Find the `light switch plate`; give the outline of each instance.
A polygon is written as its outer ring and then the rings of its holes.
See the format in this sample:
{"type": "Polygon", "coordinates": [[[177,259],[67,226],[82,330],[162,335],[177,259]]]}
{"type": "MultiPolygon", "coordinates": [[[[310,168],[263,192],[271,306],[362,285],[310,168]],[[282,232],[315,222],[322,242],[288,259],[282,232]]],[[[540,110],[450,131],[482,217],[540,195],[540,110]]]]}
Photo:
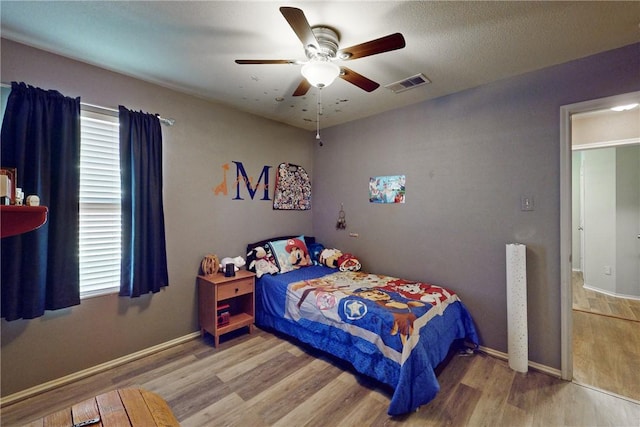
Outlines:
{"type": "Polygon", "coordinates": [[[535,208],[534,200],[533,196],[524,195],[522,196],[521,197],[521,211],[533,211],[535,208]]]}

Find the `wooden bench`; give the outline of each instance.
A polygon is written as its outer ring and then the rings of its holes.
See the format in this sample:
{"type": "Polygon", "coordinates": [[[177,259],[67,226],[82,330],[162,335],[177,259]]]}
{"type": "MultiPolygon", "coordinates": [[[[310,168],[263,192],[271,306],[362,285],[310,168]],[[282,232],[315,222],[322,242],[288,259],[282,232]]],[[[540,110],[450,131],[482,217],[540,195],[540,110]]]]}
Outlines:
{"type": "Polygon", "coordinates": [[[59,411],[48,415],[26,425],[30,427],[36,426],[41,427],[47,426],[56,427],[78,427],[82,426],[95,427],[127,427],[148,426],[179,427],[179,423],[171,411],[167,403],[157,394],[141,389],[120,389],[102,394],[59,411]]]}

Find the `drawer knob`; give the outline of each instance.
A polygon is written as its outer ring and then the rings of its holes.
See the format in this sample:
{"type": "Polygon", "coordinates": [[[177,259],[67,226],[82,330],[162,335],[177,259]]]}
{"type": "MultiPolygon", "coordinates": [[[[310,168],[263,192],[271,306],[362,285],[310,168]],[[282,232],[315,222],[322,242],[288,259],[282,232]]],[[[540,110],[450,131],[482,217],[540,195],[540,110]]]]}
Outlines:
{"type": "Polygon", "coordinates": [[[238,293],[239,289],[240,288],[235,288],[235,292],[238,293]]]}

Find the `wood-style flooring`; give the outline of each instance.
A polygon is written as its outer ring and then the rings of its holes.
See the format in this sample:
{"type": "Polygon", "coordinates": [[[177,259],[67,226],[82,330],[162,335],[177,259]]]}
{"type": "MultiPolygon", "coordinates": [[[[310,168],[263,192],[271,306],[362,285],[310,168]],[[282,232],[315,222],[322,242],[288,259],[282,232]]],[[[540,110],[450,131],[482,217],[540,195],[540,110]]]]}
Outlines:
{"type": "Polygon", "coordinates": [[[354,373],[344,364],[270,333],[257,329],[255,333],[230,336],[215,349],[210,338],[196,339],[0,409],[2,426],[16,426],[109,390],[127,387],[143,388],[157,393],[167,401],[182,426],[393,426],[640,426],[640,404],[533,371],[524,374],[514,373],[504,361],[482,354],[467,356],[454,355],[439,373],[440,391],[435,400],[406,416],[391,418],[386,414],[390,396],[387,389],[374,381],[354,373]]]}
{"type": "Polygon", "coordinates": [[[579,311],[612,317],[640,322],[640,300],[613,297],[608,295],[583,288],[584,283],[581,272],[572,272],[573,298],[573,309],[579,311]]]}
{"type": "Polygon", "coordinates": [[[582,279],[580,273],[573,273],[573,371],[574,381],[595,387],[640,401],[640,301],[618,298],[587,290],[582,287],[582,279]]]}

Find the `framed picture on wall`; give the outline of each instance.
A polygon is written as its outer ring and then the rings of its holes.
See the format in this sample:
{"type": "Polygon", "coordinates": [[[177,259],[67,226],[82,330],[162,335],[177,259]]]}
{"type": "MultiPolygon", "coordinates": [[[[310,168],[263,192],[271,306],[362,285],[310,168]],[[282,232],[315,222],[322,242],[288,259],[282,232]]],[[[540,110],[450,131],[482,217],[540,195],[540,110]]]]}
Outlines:
{"type": "Polygon", "coordinates": [[[395,175],[393,176],[385,176],[371,177],[369,183],[369,199],[371,203],[380,203],[384,204],[391,203],[405,203],[405,189],[406,179],[405,175],[395,175]]]}
{"type": "Polygon", "coordinates": [[[8,199],[12,205],[15,204],[16,191],[17,183],[17,168],[0,167],[0,177],[2,177],[1,184],[1,196],[8,199]]]}

